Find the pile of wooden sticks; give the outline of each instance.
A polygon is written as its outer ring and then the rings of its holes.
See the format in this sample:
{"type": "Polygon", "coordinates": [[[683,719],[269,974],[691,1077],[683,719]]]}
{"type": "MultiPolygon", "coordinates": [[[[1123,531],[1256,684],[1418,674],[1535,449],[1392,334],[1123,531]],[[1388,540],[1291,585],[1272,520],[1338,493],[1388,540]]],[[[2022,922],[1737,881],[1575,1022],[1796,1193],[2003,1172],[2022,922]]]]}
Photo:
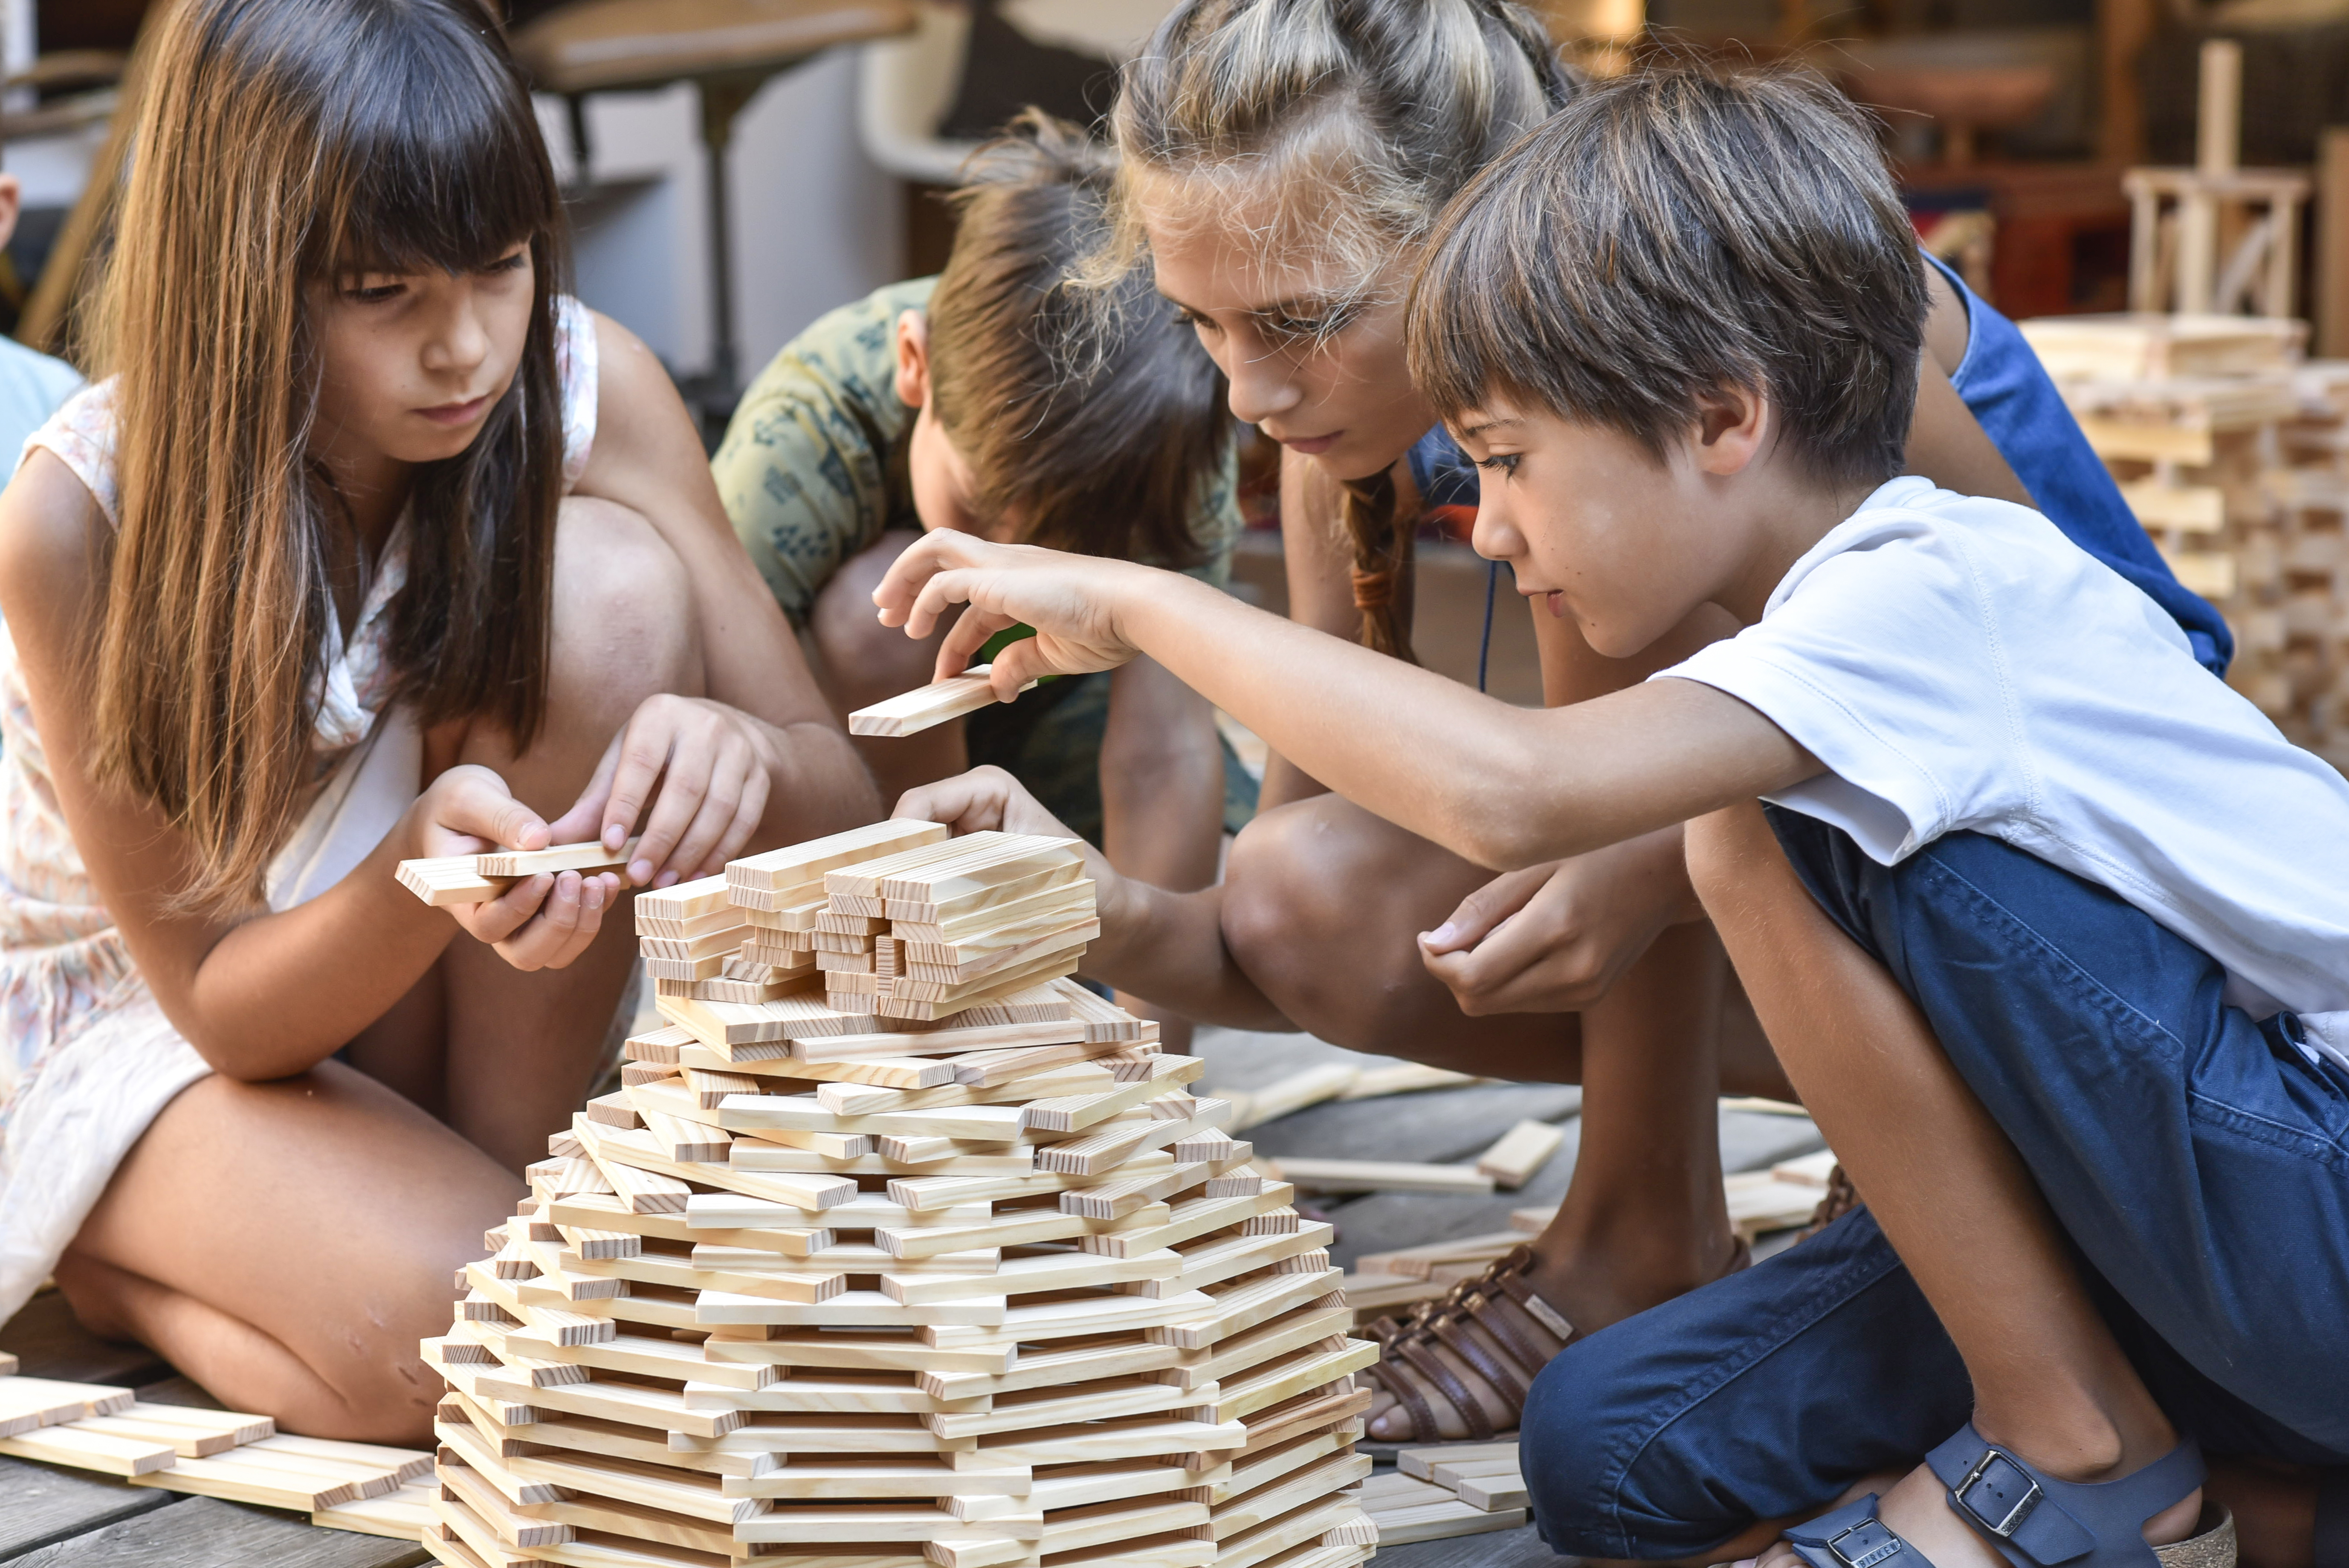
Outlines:
{"type": "Polygon", "coordinates": [[[1326,1251],[1330,1227],[1304,1220],[1225,1130],[1232,1108],[1190,1093],[1199,1064],[1158,1053],[1154,1028],[1068,979],[1092,929],[1092,889],[1069,842],[894,822],[738,861],[724,877],[638,897],[641,939],[659,965],[662,1027],[628,1040],[622,1090],[591,1104],[530,1172],[531,1194],[462,1275],[457,1323],[424,1352],[447,1381],[430,1548],[447,1564],[563,1563],[698,1568],[781,1558],[812,1568],[1350,1568],[1375,1545],[1357,1494],[1371,1461],[1352,1449],[1369,1398],[1348,1380],[1377,1350],[1356,1339],[1326,1251]],[[703,990],[751,963],[774,973],[736,980],[780,993],[740,1001],[703,990]]]}

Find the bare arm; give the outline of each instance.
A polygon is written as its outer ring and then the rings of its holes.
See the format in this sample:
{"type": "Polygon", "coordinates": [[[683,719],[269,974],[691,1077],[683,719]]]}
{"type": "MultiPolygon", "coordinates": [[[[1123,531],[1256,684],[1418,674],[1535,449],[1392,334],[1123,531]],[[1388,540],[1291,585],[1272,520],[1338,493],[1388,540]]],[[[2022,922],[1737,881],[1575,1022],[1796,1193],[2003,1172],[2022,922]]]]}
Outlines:
{"type": "Polygon", "coordinates": [[[1224,798],[1223,760],[1211,706],[1152,659],[1141,658],[1121,667],[1112,675],[1108,722],[1099,763],[1104,813],[1102,846],[1110,861],[1124,875],[1175,891],[1203,888],[1215,881],[1219,854],[1224,798]]]}
{"type": "Polygon", "coordinates": [[[599,404],[596,443],[575,491],[628,506],[648,519],[683,564],[691,578],[708,703],[723,713],[690,715],[684,698],[653,699],[617,740],[585,798],[557,826],[611,842],[625,837],[649,802],[640,865],[646,877],[704,875],[743,851],[874,820],[881,805],[869,776],[823,700],[787,621],[726,519],[691,419],[657,359],[632,333],[598,315],[599,404]]]}
{"type": "Polygon", "coordinates": [[[1037,673],[1110,668],[1144,651],[1350,800],[1479,864],[1504,871],[1595,850],[1815,776],[1820,766],[1758,711],[1696,682],[1652,682],[1568,707],[1526,711],[1475,694],[1445,678],[1257,611],[1200,583],[1147,568],[936,533],[906,551],[875,595],[885,622],[922,634],[948,603],[971,604],[941,649],[940,670],[965,668],[970,652],[997,628],[1020,620],[1039,629],[995,661],[996,687],[1007,696],[1037,673]]]}
{"type": "Polygon", "coordinates": [[[1919,393],[1907,449],[1904,471],[1926,476],[1941,487],[1961,493],[1991,497],[2036,508],[2036,502],[1955,390],[1951,378],[1962,364],[1971,331],[1963,303],[1938,269],[1926,270],[1930,305],[1919,369],[1919,393]]]}
{"type": "MultiPolygon", "coordinates": [[[[1238,967],[1223,944],[1221,884],[1189,892],[1175,892],[1123,875],[1090,844],[1083,846],[1087,874],[1094,882],[1102,934],[1088,946],[1082,966],[1083,975],[1204,1022],[1242,1028],[1283,1031],[1293,1028],[1238,967]]],[[[992,830],[1077,837],[1039,805],[1009,774],[994,767],[982,768],[909,791],[896,803],[895,816],[947,823],[957,834],[992,830]]]]}
{"type": "MultiPolygon", "coordinates": [[[[172,904],[193,864],[186,841],[157,808],[98,789],[89,777],[89,673],[104,588],[94,546],[107,526],[88,491],[51,453],[36,450],[0,499],[0,598],[58,801],[88,874],[166,1016],[219,1072],[255,1080],[303,1071],[359,1034],[412,986],[460,928],[447,912],[426,908],[395,882],[394,867],[402,857],[475,851],[497,843],[543,848],[549,829],[482,768],[451,769],[354,872],[321,895],[279,914],[185,913],[172,904]]],[[[466,910],[461,922],[523,968],[569,963],[594,935],[616,878],[530,878],[495,903],[466,910]]]]}

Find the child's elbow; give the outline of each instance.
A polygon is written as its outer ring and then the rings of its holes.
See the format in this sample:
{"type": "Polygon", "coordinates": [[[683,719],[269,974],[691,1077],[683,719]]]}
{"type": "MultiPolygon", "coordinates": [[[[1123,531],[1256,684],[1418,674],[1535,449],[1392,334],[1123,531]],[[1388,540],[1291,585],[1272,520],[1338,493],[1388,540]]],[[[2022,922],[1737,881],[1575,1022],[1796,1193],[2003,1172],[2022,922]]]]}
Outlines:
{"type": "Polygon", "coordinates": [[[248,1037],[226,1038],[224,1030],[189,1031],[187,1040],[214,1074],[239,1083],[258,1084],[295,1077],[318,1064],[316,1058],[305,1060],[257,1045],[248,1037]]]}

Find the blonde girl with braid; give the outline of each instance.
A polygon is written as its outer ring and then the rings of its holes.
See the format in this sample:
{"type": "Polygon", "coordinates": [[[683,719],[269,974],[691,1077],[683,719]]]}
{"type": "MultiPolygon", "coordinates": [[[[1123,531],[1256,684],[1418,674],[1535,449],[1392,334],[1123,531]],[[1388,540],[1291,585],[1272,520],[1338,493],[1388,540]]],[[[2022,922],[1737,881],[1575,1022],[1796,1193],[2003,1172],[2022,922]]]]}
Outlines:
{"type": "MultiPolygon", "coordinates": [[[[1531,1378],[1564,1344],[1744,1266],[1723,1207],[1715,1102],[1719,1093],[1793,1094],[1736,990],[1690,885],[1678,828],[1500,878],[1331,794],[1276,757],[1257,818],[1235,840],[1222,886],[1181,896],[1130,882],[1099,862],[1104,931],[1088,972],[1201,1021],[1305,1028],[1340,1045],[1516,1080],[1581,1082],[1585,1091],[1578,1163],[1554,1223],[1439,1313],[1385,1326],[1369,1431],[1380,1440],[1480,1438],[1516,1427],[1531,1378]]],[[[1440,211],[1478,171],[1574,93],[1537,18],[1506,0],[1186,0],[1124,71],[1112,127],[1123,159],[1115,243],[1097,272],[1144,266],[1229,378],[1231,411],[1283,444],[1282,529],[1292,618],[1410,660],[1413,537],[1428,488],[1475,480],[1404,366],[1404,298],[1440,211]]],[[[2224,627],[2161,566],[2010,324],[1929,267],[1932,307],[1905,468],[1958,491],[2032,502],[2180,619],[2207,663],[2224,663],[2224,627]]],[[[1728,617],[1702,610],[1635,658],[1600,657],[1551,594],[1531,603],[1547,705],[1576,702],[1633,685],[1732,631],[1728,617]]],[[[984,770],[911,795],[898,808],[978,827],[1041,818],[1009,779],[984,770]]],[[[1426,769],[1436,760],[1397,755],[1397,769],[1426,769]]]]}

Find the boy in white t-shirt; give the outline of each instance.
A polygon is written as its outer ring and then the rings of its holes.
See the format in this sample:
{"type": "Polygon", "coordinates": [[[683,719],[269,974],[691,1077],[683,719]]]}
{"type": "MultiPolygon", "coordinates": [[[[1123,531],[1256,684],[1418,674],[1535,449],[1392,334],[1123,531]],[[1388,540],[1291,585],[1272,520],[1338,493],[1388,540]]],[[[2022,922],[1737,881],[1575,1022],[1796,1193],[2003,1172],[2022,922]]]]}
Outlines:
{"type": "MultiPolygon", "coordinates": [[[[2231,1557],[2204,1491],[2232,1504],[2259,1568],[2323,1563],[2342,1548],[2349,1392],[2349,785],[2197,665],[2170,617],[2033,511],[1899,478],[1925,302],[1910,230],[1865,124],[1814,77],[1668,67],[1596,85],[1485,171],[1444,217],[1413,293],[1412,370],[1487,477],[1474,539],[1608,655],[1636,654],[1709,602],[1744,627],[1641,686],[1564,709],[1518,710],[1160,573],[936,533],[906,552],[875,595],[885,621],[922,635],[958,601],[942,672],[1010,622],[1039,628],[994,663],[999,693],[1045,671],[1094,671],[1146,652],[1340,794],[1487,867],[1514,869],[1687,821],[1692,875],[1786,1068],[1868,1204],[1782,1255],[1572,1344],[1535,1384],[1521,1455],[1546,1539],[1582,1556],[1898,1568],[2130,1568],[2231,1557]]],[[[969,776],[901,806],[987,828],[1030,809],[998,779],[969,776]]]]}

